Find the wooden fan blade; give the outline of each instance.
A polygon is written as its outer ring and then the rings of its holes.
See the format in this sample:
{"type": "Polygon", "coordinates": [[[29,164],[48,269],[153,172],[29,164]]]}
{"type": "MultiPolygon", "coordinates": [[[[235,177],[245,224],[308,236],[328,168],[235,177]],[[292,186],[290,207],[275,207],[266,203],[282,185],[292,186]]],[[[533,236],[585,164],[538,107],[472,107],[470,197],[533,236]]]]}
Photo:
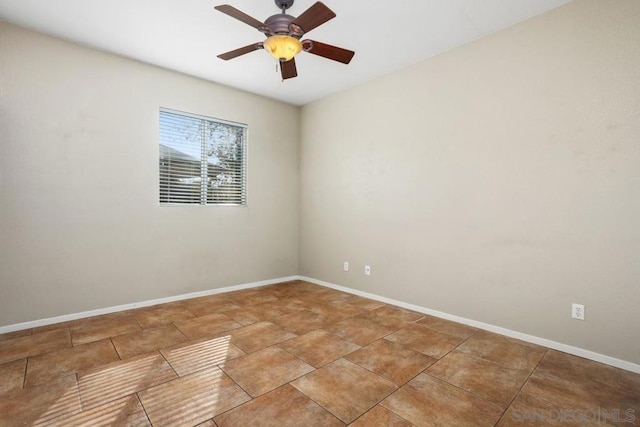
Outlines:
{"type": "Polygon", "coordinates": [[[250,45],[233,50],[222,54],[218,55],[218,57],[224,60],[229,60],[237,57],[251,52],[257,50],[263,49],[262,43],[256,43],[250,45]]]}
{"type": "Polygon", "coordinates": [[[346,64],[349,64],[355,53],[355,52],[349,50],[334,46],[311,40],[304,40],[303,42],[304,50],[310,53],[346,64]]]}
{"type": "Polygon", "coordinates": [[[321,2],[317,2],[290,23],[290,28],[293,33],[301,35],[309,32],[315,28],[336,17],[336,14],[324,4],[321,2]],[[296,31],[300,29],[303,31],[296,31]]]}
{"type": "Polygon", "coordinates": [[[228,4],[224,4],[215,7],[215,9],[230,16],[247,24],[259,30],[266,28],[265,24],[252,17],[228,4]]]}
{"type": "Polygon", "coordinates": [[[280,62],[280,65],[282,77],[283,80],[291,78],[297,77],[297,67],[296,69],[295,57],[290,60],[285,62],[280,62]]]}

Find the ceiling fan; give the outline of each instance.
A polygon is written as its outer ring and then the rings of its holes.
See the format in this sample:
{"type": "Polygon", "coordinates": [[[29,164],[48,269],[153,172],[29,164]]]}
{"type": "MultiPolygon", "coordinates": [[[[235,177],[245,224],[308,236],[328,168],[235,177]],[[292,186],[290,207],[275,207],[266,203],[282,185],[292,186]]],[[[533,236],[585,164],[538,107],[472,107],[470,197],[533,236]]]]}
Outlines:
{"type": "Polygon", "coordinates": [[[286,10],[292,6],[295,0],[275,0],[276,5],[282,12],[267,18],[264,23],[227,4],[214,7],[219,11],[243,22],[255,28],[267,36],[266,41],[256,43],[218,55],[222,60],[229,60],[257,50],[264,49],[279,61],[283,80],[296,77],[297,73],[295,58],[297,54],[303,51],[346,64],[350,62],[356,52],[334,46],[307,39],[300,41],[303,35],[334,18],[336,14],[324,4],[318,1],[299,16],[297,17],[286,14],[286,10]]]}

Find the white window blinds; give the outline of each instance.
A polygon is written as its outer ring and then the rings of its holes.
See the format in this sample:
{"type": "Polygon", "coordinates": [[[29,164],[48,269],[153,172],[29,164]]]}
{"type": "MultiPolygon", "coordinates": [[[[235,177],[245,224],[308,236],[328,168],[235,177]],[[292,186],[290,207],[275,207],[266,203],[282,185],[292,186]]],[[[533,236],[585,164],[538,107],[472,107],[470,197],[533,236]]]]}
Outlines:
{"type": "Polygon", "coordinates": [[[237,124],[201,116],[160,109],[159,152],[160,204],[219,204],[246,205],[246,125],[237,124]]]}

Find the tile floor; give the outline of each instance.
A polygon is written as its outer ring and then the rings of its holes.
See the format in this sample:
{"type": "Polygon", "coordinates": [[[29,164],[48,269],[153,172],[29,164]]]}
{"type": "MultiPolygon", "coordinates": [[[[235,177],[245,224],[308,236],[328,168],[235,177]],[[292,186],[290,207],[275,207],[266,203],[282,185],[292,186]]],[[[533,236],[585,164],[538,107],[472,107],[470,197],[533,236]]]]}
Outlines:
{"type": "Polygon", "coordinates": [[[161,305],[0,335],[0,426],[260,426],[411,426],[640,425],[640,375],[545,348],[305,282],[297,281],[161,305]]]}

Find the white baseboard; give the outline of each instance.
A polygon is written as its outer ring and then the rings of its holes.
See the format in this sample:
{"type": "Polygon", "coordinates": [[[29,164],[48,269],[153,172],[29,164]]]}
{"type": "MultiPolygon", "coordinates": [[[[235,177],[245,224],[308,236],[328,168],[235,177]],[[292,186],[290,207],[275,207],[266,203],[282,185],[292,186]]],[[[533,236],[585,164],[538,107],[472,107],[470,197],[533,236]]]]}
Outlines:
{"type": "Polygon", "coordinates": [[[253,288],[278,283],[296,280],[301,280],[397,306],[496,333],[553,349],[636,373],[640,373],[640,365],[580,348],[489,324],[434,310],[370,293],[299,275],[285,277],[231,286],[174,296],[115,306],[21,323],[0,327],[0,334],[63,322],[155,305],[239,290],[253,288]]]}
{"type": "Polygon", "coordinates": [[[71,314],[31,321],[5,326],[0,326],[0,334],[22,330],[47,325],[101,315],[127,310],[183,300],[239,290],[257,287],[294,280],[298,280],[301,276],[289,276],[280,278],[273,279],[237,285],[203,291],[156,299],[98,309],[71,314]]]}
{"type": "Polygon", "coordinates": [[[577,356],[636,373],[640,373],[640,365],[634,363],[597,353],[592,351],[527,334],[482,322],[477,321],[438,311],[415,305],[342,286],[308,277],[298,276],[298,279],[319,285],[401,307],[421,313],[430,315],[474,327],[499,334],[546,347],[577,356]]]}

